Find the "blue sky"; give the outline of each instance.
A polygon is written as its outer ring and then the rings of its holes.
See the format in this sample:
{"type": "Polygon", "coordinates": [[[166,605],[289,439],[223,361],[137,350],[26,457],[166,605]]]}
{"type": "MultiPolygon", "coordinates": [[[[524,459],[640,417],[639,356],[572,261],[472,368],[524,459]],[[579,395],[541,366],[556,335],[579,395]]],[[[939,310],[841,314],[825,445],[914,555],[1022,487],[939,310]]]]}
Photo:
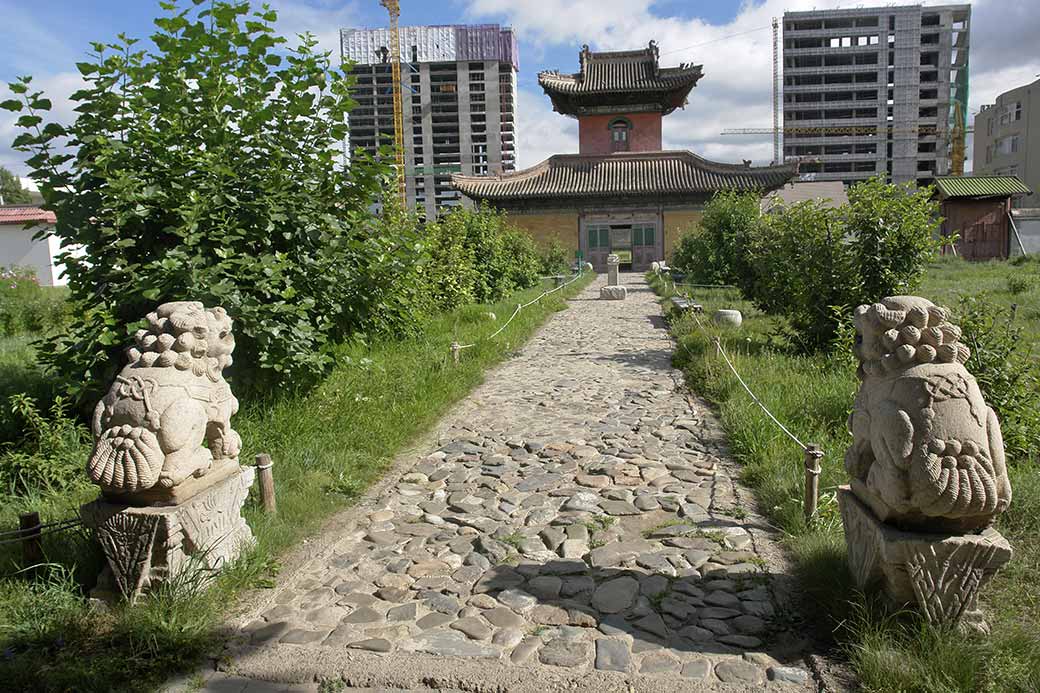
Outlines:
{"type": "MultiPolygon", "coordinates": [[[[576,70],[579,46],[587,42],[595,49],[639,48],[654,38],[661,46],[662,64],[702,63],[705,75],[691,96],[689,106],[665,119],[664,146],[691,150],[715,160],[767,162],[772,155],[769,137],[725,137],[718,134],[727,127],[767,127],[771,122],[771,18],[789,10],[854,6],[867,3],[829,0],[401,0],[402,24],[494,23],[513,26],[521,43],[518,105],[520,165],[529,167],[553,153],[578,150],[575,121],[555,115],[535,81],[541,69],[576,70]]],[[[157,0],[0,0],[0,15],[5,25],[5,45],[0,57],[0,83],[28,73],[52,98],[59,121],[73,117],[67,97],[81,85],[74,64],[83,57],[91,41],[113,39],[120,31],[142,39],[152,32],[151,18],[161,13],[157,0]]],[[[1040,13],[1035,11],[1035,0],[973,0],[971,38],[972,108],[991,102],[997,94],[1035,79],[1040,70],[1040,51],[1021,51],[1021,45],[1032,45],[1040,31],[1040,13]]],[[[269,0],[280,13],[279,30],[286,35],[307,30],[317,35],[323,47],[338,53],[338,28],[384,26],[387,16],[377,0],[269,0]]],[[[16,131],[8,114],[0,112],[0,164],[25,175],[23,156],[9,148],[16,131]]],[[[7,98],[7,89],[0,85],[0,100],[7,98]]],[[[924,4],[942,4],[936,0],[925,0],[924,4]]]]}

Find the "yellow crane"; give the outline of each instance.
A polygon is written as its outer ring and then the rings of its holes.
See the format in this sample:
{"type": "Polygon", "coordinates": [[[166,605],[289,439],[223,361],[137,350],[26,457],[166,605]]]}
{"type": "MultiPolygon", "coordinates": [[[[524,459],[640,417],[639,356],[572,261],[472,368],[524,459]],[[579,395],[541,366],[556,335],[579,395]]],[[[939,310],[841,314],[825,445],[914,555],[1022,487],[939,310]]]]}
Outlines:
{"type": "Polygon", "coordinates": [[[380,0],[380,4],[388,11],[390,22],[390,34],[391,38],[390,55],[392,82],[394,134],[395,164],[399,198],[403,209],[407,207],[405,175],[405,161],[401,73],[401,57],[399,28],[398,24],[400,13],[399,0],[380,0]]]}

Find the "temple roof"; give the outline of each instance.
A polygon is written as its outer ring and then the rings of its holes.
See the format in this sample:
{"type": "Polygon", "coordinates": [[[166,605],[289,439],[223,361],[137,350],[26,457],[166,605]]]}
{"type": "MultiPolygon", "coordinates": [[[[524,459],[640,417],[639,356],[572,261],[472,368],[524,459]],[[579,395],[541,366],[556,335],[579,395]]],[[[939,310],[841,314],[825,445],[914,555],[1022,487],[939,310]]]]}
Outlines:
{"type": "Polygon", "coordinates": [[[702,66],[681,64],[677,67],[661,68],[658,62],[659,51],[655,43],[651,42],[648,48],[634,51],[592,52],[585,45],[579,56],[581,71],[573,74],[562,74],[557,71],[545,71],[538,74],[539,84],[551,99],[556,111],[573,116],[589,113],[627,111],[656,111],[665,114],[685,105],[689,93],[702,75],[702,66]]]}
{"type": "Polygon", "coordinates": [[[711,162],[686,151],[661,151],[657,152],[622,152],[605,155],[587,155],[577,154],[555,155],[531,168],[495,176],[472,176],[456,175],[452,177],[452,185],[469,198],[491,202],[518,202],[536,200],[647,198],[674,198],[678,201],[685,197],[704,197],[723,189],[771,191],[782,186],[797,174],[797,163],[760,167],[711,162]]]}

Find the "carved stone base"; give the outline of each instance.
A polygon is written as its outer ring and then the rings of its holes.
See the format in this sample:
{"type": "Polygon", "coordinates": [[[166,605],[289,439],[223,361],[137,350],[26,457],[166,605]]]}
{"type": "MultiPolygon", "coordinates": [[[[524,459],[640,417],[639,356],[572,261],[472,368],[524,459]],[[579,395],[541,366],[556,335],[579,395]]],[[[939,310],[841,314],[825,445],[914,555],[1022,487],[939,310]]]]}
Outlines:
{"type": "Polygon", "coordinates": [[[600,299],[607,300],[623,300],[627,298],[627,288],[622,285],[613,285],[600,288],[600,299]]]}
{"type": "Polygon", "coordinates": [[[132,601],[146,591],[186,571],[203,571],[211,576],[254,544],[254,537],[240,512],[256,474],[254,467],[238,467],[237,473],[219,475],[209,487],[194,493],[190,499],[178,505],[137,507],[102,498],[81,506],[81,515],[86,526],[92,529],[100,543],[108,564],[100,576],[94,596],[110,602],[120,596],[132,601]]]}
{"type": "Polygon", "coordinates": [[[1005,538],[994,529],[988,528],[976,534],[933,534],[902,531],[881,523],[868,506],[858,499],[848,486],[841,486],[838,495],[848,548],[848,565],[857,584],[861,589],[880,588],[897,609],[909,605],[921,611],[931,623],[958,623],[986,631],[978,603],[978,592],[1012,556],[1012,550],[1005,538]]]}

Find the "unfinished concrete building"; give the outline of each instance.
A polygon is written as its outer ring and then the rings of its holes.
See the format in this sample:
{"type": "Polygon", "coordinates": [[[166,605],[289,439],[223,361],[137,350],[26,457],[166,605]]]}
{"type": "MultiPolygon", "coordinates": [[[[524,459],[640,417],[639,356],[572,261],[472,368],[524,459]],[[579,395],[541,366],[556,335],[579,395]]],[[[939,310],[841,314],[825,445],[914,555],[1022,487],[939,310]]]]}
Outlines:
{"type": "MultiPolygon", "coordinates": [[[[487,25],[414,26],[400,28],[407,203],[411,206],[420,205],[431,219],[442,208],[462,204],[461,194],[450,185],[452,174],[476,175],[497,174],[516,169],[516,75],[519,55],[513,30],[491,24],[487,25]]],[[[358,82],[353,96],[359,103],[350,116],[350,150],[362,149],[374,155],[381,145],[393,145],[394,131],[389,29],[344,29],[340,31],[342,59],[358,82]]]]}
{"type": "Polygon", "coordinates": [[[802,158],[800,173],[807,180],[839,180],[848,185],[882,173],[893,182],[931,183],[936,176],[949,174],[956,149],[954,139],[958,124],[961,153],[967,120],[970,5],[898,6],[784,13],[783,29],[784,156],[802,158]]]}

